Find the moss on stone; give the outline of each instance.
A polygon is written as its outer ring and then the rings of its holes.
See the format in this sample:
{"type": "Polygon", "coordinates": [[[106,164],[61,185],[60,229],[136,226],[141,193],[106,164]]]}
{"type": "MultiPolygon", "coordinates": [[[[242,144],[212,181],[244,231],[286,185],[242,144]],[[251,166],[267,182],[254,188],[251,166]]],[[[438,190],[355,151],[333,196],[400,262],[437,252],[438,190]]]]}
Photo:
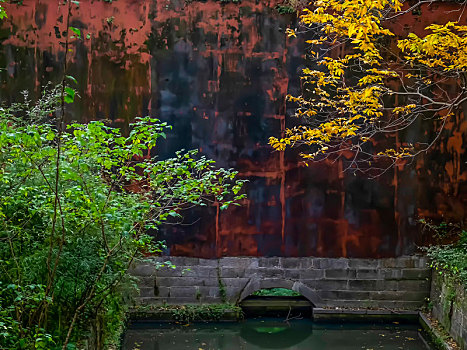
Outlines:
{"type": "Polygon", "coordinates": [[[187,323],[199,321],[203,322],[214,321],[237,321],[243,319],[242,309],[236,305],[224,303],[226,304],[198,304],[176,305],[158,305],[140,306],[135,308],[130,311],[130,319],[150,319],[156,321],[167,321],[172,322],[187,323]]]}

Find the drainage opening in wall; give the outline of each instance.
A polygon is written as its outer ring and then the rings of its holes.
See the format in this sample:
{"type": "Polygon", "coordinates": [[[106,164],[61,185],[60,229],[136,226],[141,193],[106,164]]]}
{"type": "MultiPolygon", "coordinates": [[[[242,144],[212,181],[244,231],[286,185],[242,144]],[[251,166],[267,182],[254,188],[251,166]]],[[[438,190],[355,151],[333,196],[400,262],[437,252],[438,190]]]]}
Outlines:
{"type": "Polygon", "coordinates": [[[246,318],[255,317],[278,317],[286,319],[306,318],[310,318],[312,315],[313,304],[306,298],[297,292],[290,289],[282,288],[272,288],[268,289],[261,289],[256,291],[242,300],[239,304],[246,318]]]}

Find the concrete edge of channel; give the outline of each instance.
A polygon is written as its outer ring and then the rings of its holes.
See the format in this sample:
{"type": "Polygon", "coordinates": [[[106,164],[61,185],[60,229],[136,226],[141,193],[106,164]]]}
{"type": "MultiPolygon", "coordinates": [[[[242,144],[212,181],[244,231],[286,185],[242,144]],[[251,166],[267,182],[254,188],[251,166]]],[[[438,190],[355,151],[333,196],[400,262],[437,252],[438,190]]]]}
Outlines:
{"type": "Polygon", "coordinates": [[[317,322],[323,322],[330,321],[328,322],[341,321],[380,321],[393,322],[402,321],[413,322],[417,320],[420,312],[411,310],[398,310],[386,309],[382,310],[368,309],[352,309],[330,308],[313,308],[312,313],[313,320],[317,322]]]}
{"type": "Polygon", "coordinates": [[[439,330],[430,320],[423,312],[419,312],[419,321],[423,329],[429,334],[432,339],[433,343],[436,345],[439,350],[454,350],[459,349],[453,347],[446,342],[446,336],[442,334],[439,330]]]}

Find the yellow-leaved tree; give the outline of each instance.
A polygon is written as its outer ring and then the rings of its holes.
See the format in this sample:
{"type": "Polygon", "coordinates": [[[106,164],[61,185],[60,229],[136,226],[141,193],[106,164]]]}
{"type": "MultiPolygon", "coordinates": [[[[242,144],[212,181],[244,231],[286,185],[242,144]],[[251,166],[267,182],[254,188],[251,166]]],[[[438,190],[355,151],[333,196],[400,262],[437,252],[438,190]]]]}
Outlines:
{"type": "MultiPolygon", "coordinates": [[[[269,142],[277,151],[283,151],[288,147],[300,147],[301,155],[305,161],[345,155],[349,160],[349,167],[363,171],[376,168],[383,171],[399,161],[403,161],[429,149],[438,138],[446,122],[461,111],[462,104],[467,101],[466,91],[467,45],[467,27],[453,21],[447,21],[443,24],[433,24],[425,28],[423,37],[412,33],[402,37],[389,29],[399,17],[411,12],[426,0],[410,6],[397,0],[320,0],[311,3],[301,14],[300,21],[304,29],[300,34],[307,36],[309,48],[307,55],[308,68],[302,70],[302,96],[287,96],[288,100],[297,104],[296,116],[302,118],[298,126],[286,129],[281,138],[271,137],[269,142]],[[416,140],[408,130],[415,125],[419,126],[431,124],[431,136],[416,140]],[[385,136],[398,134],[397,141],[389,141],[385,136]],[[400,136],[405,129],[409,137],[400,136]]],[[[297,30],[287,29],[289,37],[299,34],[297,30]]]]}

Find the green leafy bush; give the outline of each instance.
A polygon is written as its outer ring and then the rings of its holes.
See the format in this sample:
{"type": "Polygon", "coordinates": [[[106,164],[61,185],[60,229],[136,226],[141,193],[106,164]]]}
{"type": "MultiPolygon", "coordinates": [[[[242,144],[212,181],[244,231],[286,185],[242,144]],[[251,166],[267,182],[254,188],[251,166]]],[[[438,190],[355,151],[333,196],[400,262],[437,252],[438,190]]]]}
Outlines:
{"type": "Polygon", "coordinates": [[[432,260],[432,266],[440,272],[446,271],[461,282],[467,287],[467,231],[463,230],[462,229],[459,240],[455,244],[445,245],[439,245],[430,247],[427,249],[428,255],[432,260]]]}
{"type": "Polygon", "coordinates": [[[105,325],[103,344],[115,339],[114,333],[121,327],[125,313],[124,302],[134,284],[126,273],[131,263],[150,254],[159,254],[165,246],[147,233],[149,229],[155,230],[166,221],[175,222],[180,219],[185,208],[219,202],[222,210],[244,197],[239,193],[244,181],[235,181],[236,172],[231,169],[216,169],[213,161],[197,155],[197,151],[177,152],[173,159],[159,160],[153,156],[157,141],[170,129],[169,125],[151,117],[139,118],[131,125],[129,135],[123,135],[120,131],[97,120],[86,124],[74,123],[64,127],[63,118],[63,99],[60,95],[61,87],[49,90],[36,104],[24,103],[0,110],[0,269],[0,349],[37,349],[72,348],[80,338],[85,337],[91,326],[96,320],[105,325]]]}

